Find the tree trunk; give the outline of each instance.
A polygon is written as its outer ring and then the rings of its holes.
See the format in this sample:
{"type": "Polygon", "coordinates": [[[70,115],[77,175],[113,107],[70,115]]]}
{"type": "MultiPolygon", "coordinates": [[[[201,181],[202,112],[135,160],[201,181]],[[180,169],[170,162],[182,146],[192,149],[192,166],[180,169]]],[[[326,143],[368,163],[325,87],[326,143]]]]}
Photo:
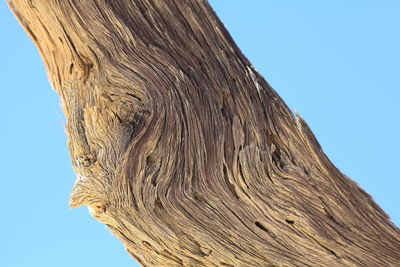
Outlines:
{"type": "Polygon", "coordinates": [[[68,122],[67,131],[72,162],[78,177],[70,201],[72,207],[87,205],[92,215],[107,226],[124,244],[131,255],[144,266],[394,266],[400,263],[400,233],[370,196],[344,175],[329,161],[304,120],[291,112],[281,99],[242,54],[206,0],[97,0],[93,1],[63,0],[11,0],[10,6],[22,25],[38,47],[46,66],[52,85],[60,95],[68,122]]]}

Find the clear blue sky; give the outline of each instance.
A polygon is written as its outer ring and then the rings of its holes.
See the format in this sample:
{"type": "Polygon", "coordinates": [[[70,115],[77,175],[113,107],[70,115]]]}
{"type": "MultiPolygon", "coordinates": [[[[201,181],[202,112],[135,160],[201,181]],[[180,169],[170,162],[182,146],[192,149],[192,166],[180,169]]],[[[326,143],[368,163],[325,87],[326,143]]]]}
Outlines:
{"type": "MultiPolygon", "coordinates": [[[[242,50],[287,103],[304,117],[316,135],[326,153],[341,171],[359,183],[391,217],[396,224],[400,226],[400,140],[399,108],[400,104],[400,1],[396,0],[338,0],[334,1],[260,0],[247,1],[213,0],[212,4],[242,50]]],[[[0,224],[0,266],[5,267],[136,266],[115,237],[101,224],[95,221],[84,208],[70,210],[67,204],[70,191],[74,183],[75,177],[71,167],[58,97],[49,85],[43,64],[36,49],[16,21],[3,0],[0,0],[0,92],[0,119],[1,123],[0,140],[0,201],[2,205],[0,224]]]]}

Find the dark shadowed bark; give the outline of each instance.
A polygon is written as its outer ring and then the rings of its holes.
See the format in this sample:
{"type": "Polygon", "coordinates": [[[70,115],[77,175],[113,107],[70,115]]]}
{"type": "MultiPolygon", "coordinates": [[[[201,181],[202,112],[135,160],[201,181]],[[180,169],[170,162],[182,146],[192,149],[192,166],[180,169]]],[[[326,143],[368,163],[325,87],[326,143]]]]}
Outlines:
{"type": "Polygon", "coordinates": [[[131,255],[144,266],[396,266],[400,261],[400,233],[369,195],[341,173],[327,158],[304,120],[291,112],[279,96],[257,72],[239,50],[220,21],[205,0],[11,0],[10,6],[22,25],[38,47],[46,66],[52,86],[60,95],[68,122],[67,129],[72,162],[78,177],[71,196],[71,207],[87,205],[95,218],[107,225],[124,244],[131,255]]]}

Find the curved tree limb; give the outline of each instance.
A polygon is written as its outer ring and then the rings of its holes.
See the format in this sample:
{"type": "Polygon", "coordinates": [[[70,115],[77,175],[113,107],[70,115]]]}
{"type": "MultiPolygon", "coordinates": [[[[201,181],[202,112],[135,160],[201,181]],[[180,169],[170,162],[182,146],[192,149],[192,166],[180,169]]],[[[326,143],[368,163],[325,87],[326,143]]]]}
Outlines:
{"type": "Polygon", "coordinates": [[[68,123],[67,129],[71,158],[78,178],[71,195],[71,207],[88,206],[93,216],[108,226],[125,245],[129,253],[145,266],[394,266],[400,262],[400,233],[368,194],[337,170],[324,153],[304,120],[291,112],[282,100],[245,58],[211,8],[205,0],[100,0],[92,1],[62,0],[11,0],[9,5],[38,48],[46,65],[53,88],[60,94],[68,123]]]}

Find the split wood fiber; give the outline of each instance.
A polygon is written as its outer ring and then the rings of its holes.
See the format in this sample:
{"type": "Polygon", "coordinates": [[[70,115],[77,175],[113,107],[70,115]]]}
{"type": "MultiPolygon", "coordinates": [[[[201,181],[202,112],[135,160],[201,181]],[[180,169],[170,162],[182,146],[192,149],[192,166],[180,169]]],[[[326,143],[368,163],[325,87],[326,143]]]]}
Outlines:
{"type": "Polygon", "coordinates": [[[144,266],[400,266],[400,232],[370,196],[344,175],[329,161],[304,120],[290,111],[283,101],[243,55],[209,5],[205,0],[95,0],[91,1],[65,0],[12,0],[8,4],[38,48],[44,61],[53,87],[60,95],[68,122],[67,131],[72,162],[78,177],[71,196],[71,207],[87,205],[95,218],[107,225],[124,244],[131,255],[144,266]]]}

